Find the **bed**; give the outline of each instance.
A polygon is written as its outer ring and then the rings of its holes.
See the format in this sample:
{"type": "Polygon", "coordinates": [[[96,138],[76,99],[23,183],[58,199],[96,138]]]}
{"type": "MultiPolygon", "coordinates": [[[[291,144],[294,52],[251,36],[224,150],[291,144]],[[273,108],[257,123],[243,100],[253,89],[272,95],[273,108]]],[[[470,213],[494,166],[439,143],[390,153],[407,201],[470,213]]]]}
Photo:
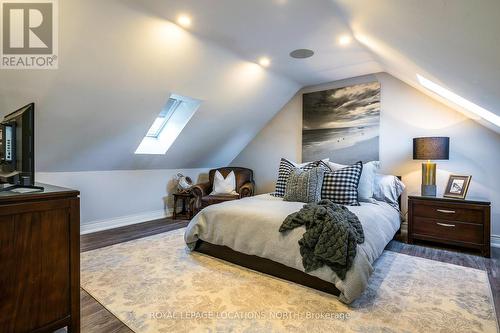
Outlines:
{"type": "Polygon", "coordinates": [[[373,271],[373,263],[382,253],[385,247],[400,228],[400,218],[399,211],[386,202],[376,201],[372,203],[362,202],[360,206],[348,206],[350,210],[357,215],[364,229],[365,242],[358,245],[353,265],[342,281],[329,267],[324,266],[311,272],[305,273],[299,249],[298,241],[306,230],[302,226],[283,235],[277,231],[286,216],[301,209],[305,203],[297,202],[288,202],[268,194],[256,196],[209,206],[198,213],[188,225],[185,234],[185,241],[190,249],[203,253],[246,267],[332,294],[345,303],[350,303],[362,294],[368,284],[368,280],[373,271]]]}

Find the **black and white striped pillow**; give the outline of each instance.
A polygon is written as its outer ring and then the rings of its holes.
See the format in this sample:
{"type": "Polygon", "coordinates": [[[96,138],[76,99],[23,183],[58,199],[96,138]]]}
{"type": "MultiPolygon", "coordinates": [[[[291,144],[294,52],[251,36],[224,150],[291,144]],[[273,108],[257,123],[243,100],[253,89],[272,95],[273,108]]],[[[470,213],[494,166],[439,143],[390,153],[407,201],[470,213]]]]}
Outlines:
{"type": "Polygon", "coordinates": [[[322,188],[321,199],[327,199],[339,204],[357,206],[359,206],[358,197],[358,186],[362,171],[363,166],[362,162],[357,162],[357,163],[335,171],[329,171],[325,172],[322,188]]]}
{"type": "Polygon", "coordinates": [[[278,178],[276,184],[275,191],[273,196],[279,197],[283,197],[285,193],[286,186],[288,178],[290,174],[295,168],[299,168],[305,171],[310,170],[313,168],[321,166],[326,171],[330,170],[328,166],[322,161],[311,162],[301,167],[298,167],[294,164],[285,158],[281,158],[278,174],[278,178]]]}

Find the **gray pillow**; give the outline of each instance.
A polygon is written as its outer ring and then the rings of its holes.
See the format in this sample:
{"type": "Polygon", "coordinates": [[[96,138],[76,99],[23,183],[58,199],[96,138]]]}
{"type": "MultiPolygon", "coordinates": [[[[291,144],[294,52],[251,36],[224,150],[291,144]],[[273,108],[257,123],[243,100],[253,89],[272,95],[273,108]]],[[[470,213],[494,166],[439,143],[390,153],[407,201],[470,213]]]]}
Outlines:
{"type": "Polygon", "coordinates": [[[309,203],[321,201],[321,192],[324,175],[324,168],[316,167],[309,170],[305,170],[296,168],[290,173],[285,189],[284,200],[289,201],[309,203]]]}
{"type": "Polygon", "coordinates": [[[375,174],[374,191],[374,199],[380,201],[384,201],[388,203],[394,207],[399,210],[398,198],[401,195],[405,188],[405,185],[395,176],[391,175],[375,174]]]}

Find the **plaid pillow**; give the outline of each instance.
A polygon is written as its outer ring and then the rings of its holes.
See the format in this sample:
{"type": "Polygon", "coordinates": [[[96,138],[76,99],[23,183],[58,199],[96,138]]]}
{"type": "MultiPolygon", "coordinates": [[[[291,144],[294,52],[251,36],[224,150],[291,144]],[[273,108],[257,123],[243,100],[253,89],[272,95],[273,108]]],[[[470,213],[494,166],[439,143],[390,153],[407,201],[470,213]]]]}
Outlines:
{"type": "Polygon", "coordinates": [[[322,188],[321,199],[327,199],[339,204],[346,205],[359,206],[358,197],[358,192],[357,190],[363,166],[362,162],[357,162],[357,163],[335,171],[329,171],[325,172],[322,188]]]}
{"type": "MultiPolygon", "coordinates": [[[[283,197],[285,193],[286,186],[288,178],[290,174],[296,167],[293,163],[283,157],[280,162],[278,177],[276,184],[275,191],[272,195],[278,197],[283,197]]],[[[330,170],[328,166],[322,161],[314,161],[316,162],[311,162],[299,168],[305,171],[311,170],[312,168],[319,167],[323,168],[326,172],[330,170]]]]}

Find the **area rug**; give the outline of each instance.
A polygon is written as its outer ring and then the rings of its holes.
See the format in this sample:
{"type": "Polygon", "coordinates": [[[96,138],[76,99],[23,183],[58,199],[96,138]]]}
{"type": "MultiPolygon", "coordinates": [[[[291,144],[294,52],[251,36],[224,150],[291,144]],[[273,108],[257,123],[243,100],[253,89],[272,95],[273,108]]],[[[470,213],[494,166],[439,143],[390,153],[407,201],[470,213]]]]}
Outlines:
{"type": "Polygon", "coordinates": [[[348,307],[333,296],[259,273],[198,253],[189,253],[183,241],[184,228],[175,231],[157,235],[83,253],[81,257],[81,282],[84,289],[135,332],[383,332],[465,332],[497,332],[497,323],[487,274],[483,271],[385,251],[375,264],[375,271],[363,296],[348,307]]]}

